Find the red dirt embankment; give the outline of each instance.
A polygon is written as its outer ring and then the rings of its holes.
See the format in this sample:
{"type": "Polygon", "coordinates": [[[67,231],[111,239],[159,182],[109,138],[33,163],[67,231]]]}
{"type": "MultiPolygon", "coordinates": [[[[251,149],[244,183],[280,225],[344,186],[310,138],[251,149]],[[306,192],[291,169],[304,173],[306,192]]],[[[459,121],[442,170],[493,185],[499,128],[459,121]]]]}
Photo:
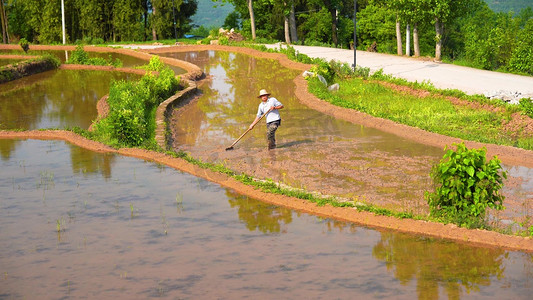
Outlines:
{"type": "MultiPolygon", "coordinates": [[[[20,132],[12,131],[0,131],[0,138],[7,139],[45,139],[64,140],[81,147],[98,152],[111,152],[157,162],[217,183],[225,187],[233,189],[239,193],[259,200],[304,212],[382,229],[390,229],[398,231],[447,239],[470,244],[533,252],[533,239],[511,236],[484,230],[470,230],[451,225],[408,219],[399,219],[392,217],[378,216],[371,213],[358,211],[352,208],[337,208],[329,206],[319,206],[304,200],[280,195],[265,193],[225,175],[207,170],[191,164],[183,160],[152,151],[137,149],[114,149],[96,142],[88,140],[71,132],[65,131],[33,131],[20,132]]],[[[376,118],[351,110],[337,107],[318,99],[307,92],[307,84],[299,75],[295,80],[297,84],[296,94],[302,102],[317,110],[348,121],[394,133],[417,141],[424,144],[442,146],[446,145],[459,140],[430,133],[386,120],[376,118]]],[[[213,50],[239,52],[260,57],[276,59],[285,66],[299,70],[306,70],[310,66],[289,61],[283,54],[265,53],[251,49],[225,46],[177,46],[154,51],[154,53],[178,51],[190,51],[213,50]]],[[[533,154],[529,151],[508,147],[468,142],[469,147],[486,146],[490,156],[497,154],[503,161],[508,160],[512,161],[519,160],[522,165],[533,166],[533,154]]],[[[106,48],[99,48],[100,51],[106,51],[106,48]]]]}

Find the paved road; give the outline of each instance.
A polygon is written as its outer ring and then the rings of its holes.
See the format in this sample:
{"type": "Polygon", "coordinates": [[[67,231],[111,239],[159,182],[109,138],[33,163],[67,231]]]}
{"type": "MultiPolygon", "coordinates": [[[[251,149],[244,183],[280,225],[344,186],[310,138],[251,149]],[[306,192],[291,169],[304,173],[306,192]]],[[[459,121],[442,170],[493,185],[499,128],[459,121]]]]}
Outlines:
{"type": "MultiPolygon", "coordinates": [[[[388,74],[414,82],[430,81],[435,87],[443,89],[456,89],[461,90],[468,94],[480,94],[484,95],[488,92],[500,91],[515,92],[521,93],[523,97],[528,97],[533,98],[533,77],[524,76],[488,71],[453,65],[427,60],[402,57],[395,55],[367,52],[358,50],[356,58],[357,65],[363,67],[368,67],[373,72],[383,69],[384,74],[388,74]]],[[[316,57],[326,59],[327,61],[334,60],[348,63],[352,65],[354,61],[354,54],[353,50],[340,49],[323,47],[292,45],[296,50],[311,57],[316,57]]],[[[279,44],[265,45],[270,48],[279,48],[279,44]]]]}

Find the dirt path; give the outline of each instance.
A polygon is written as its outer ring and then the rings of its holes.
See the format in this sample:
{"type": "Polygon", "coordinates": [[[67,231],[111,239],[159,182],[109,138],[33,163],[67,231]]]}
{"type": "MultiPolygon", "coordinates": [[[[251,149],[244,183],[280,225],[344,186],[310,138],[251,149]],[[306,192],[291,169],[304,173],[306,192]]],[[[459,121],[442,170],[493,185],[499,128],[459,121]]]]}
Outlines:
{"type": "MultiPolygon", "coordinates": [[[[358,211],[352,208],[335,208],[328,206],[321,207],[303,200],[279,195],[264,193],[241,183],[225,175],[209,171],[190,164],[183,160],[155,152],[136,149],[122,149],[116,150],[66,131],[37,131],[20,132],[12,131],[0,131],[0,139],[41,139],[64,140],[76,145],[93,151],[104,152],[112,152],[120,154],[158,162],[219,184],[225,187],[233,189],[244,195],[277,205],[282,205],[296,210],[355,223],[376,228],[386,229],[447,239],[472,244],[533,252],[533,239],[511,236],[483,230],[469,230],[452,225],[447,225],[422,221],[379,216],[369,213],[358,211]]],[[[296,94],[302,102],[319,111],[356,123],[390,132],[396,132],[400,135],[430,145],[435,144],[443,146],[450,143],[449,138],[394,123],[349,110],[333,106],[318,99],[307,92],[305,80],[298,77],[296,94]]],[[[179,46],[163,49],[167,51],[186,51],[209,50],[234,51],[256,56],[277,59],[285,66],[305,71],[309,66],[289,61],[284,55],[260,52],[250,49],[219,46],[179,46]]],[[[497,153],[503,159],[520,161],[527,166],[533,166],[533,156],[531,152],[510,147],[500,147],[492,145],[487,145],[490,153],[497,153]]]]}

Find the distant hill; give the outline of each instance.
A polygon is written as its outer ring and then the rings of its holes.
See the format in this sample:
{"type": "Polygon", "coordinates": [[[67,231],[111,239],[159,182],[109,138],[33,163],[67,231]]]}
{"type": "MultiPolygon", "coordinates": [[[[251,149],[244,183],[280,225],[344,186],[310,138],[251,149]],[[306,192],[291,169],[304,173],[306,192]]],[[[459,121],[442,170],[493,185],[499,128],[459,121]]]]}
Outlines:
{"type": "Polygon", "coordinates": [[[485,1],[492,10],[496,12],[507,12],[512,11],[516,13],[520,12],[521,9],[529,7],[533,8],[533,0],[485,0],[485,1]]]}
{"type": "Polygon", "coordinates": [[[228,14],[234,10],[234,5],[227,3],[223,3],[223,6],[220,0],[216,3],[210,0],[197,0],[198,6],[196,14],[192,17],[193,23],[199,26],[204,26],[205,28],[218,27],[222,26],[228,14]]]}

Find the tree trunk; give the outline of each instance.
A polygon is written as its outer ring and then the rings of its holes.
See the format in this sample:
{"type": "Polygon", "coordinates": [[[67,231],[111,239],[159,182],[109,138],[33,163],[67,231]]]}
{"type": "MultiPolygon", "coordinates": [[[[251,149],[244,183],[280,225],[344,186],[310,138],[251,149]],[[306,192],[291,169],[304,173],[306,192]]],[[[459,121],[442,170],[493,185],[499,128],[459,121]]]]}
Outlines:
{"type": "Polygon", "coordinates": [[[442,38],[443,34],[444,26],[437,18],[435,21],[436,39],[435,56],[435,60],[439,61],[441,60],[442,42],[442,38]]]}
{"type": "Polygon", "coordinates": [[[154,6],[152,6],[152,38],[155,42],[157,39],[157,35],[155,27],[155,21],[156,11],[156,7],[154,6]]]}
{"type": "Polygon", "coordinates": [[[406,56],[410,56],[410,24],[407,24],[406,27],[406,56]]]}
{"type": "Polygon", "coordinates": [[[147,39],[147,34],[148,16],[148,4],[146,0],[144,0],[142,3],[144,24],[143,37],[143,41],[146,41],[147,39]]]}
{"type": "Polygon", "coordinates": [[[4,3],[3,5],[3,0],[0,0],[0,20],[2,24],[2,37],[3,43],[8,44],[9,42],[8,28],[7,25],[8,24],[5,12],[4,3]]]}
{"type": "Polygon", "coordinates": [[[254,13],[253,9],[252,0],[248,0],[248,8],[250,16],[251,25],[252,39],[254,40],[256,39],[255,24],[255,20],[254,13]]]}
{"type": "Polygon", "coordinates": [[[414,57],[419,57],[420,55],[419,39],[418,30],[418,28],[416,22],[413,26],[413,35],[414,53],[414,57]]]}
{"type": "Polygon", "coordinates": [[[402,43],[400,22],[398,16],[397,15],[396,22],[396,30],[397,48],[397,54],[401,56],[402,54],[403,56],[402,43]]]}
{"type": "Polygon", "coordinates": [[[284,15],[284,29],[285,41],[287,44],[291,44],[291,41],[289,31],[289,20],[288,16],[284,15]]]}
{"type": "Polygon", "coordinates": [[[290,15],[289,19],[289,23],[291,39],[292,42],[298,42],[297,29],[295,17],[295,13],[294,4],[292,1],[291,6],[290,15]]]}
{"type": "Polygon", "coordinates": [[[337,10],[335,9],[331,9],[330,12],[333,22],[332,20],[332,40],[336,48],[338,44],[337,31],[337,10]]]}

